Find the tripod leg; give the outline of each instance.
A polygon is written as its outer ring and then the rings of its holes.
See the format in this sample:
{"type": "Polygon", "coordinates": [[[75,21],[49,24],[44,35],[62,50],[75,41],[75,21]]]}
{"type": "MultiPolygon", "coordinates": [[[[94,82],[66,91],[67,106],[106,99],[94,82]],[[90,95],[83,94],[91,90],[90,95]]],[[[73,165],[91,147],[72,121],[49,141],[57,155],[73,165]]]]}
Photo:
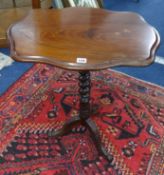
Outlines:
{"type": "Polygon", "coordinates": [[[110,164],[113,160],[113,156],[111,154],[107,153],[107,152],[104,147],[101,143],[101,141],[99,133],[97,128],[94,122],[89,118],[85,120],[85,123],[89,129],[92,136],[93,142],[94,140],[95,145],[100,153],[106,158],[107,158],[107,159],[109,162],[110,164]]]}
{"type": "Polygon", "coordinates": [[[75,117],[69,120],[69,121],[65,123],[63,127],[57,131],[52,131],[54,132],[49,133],[49,136],[54,136],[59,137],[57,136],[62,136],[70,132],[71,132],[73,126],[81,122],[81,119],[79,117],[75,117]]]}

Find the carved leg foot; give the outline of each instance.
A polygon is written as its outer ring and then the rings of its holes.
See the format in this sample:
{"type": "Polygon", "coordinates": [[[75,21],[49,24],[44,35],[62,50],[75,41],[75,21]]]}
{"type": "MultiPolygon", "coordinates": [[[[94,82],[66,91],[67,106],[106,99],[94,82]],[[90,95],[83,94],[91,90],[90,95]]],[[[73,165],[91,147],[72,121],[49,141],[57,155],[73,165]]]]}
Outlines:
{"type": "Polygon", "coordinates": [[[80,118],[78,117],[76,117],[69,120],[69,121],[65,123],[63,127],[57,131],[56,131],[49,133],[49,136],[56,136],[56,137],[65,135],[71,132],[73,126],[82,122],[80,118]]]}
{"type": "Polygon", "coordinates": [[[92,136],[93,142],[94,140],[95,145],[100,153],[109,161],[110,164],[113,160],[113,156],[111,154],[107,153],[107,152],[104,147],[101,143],[101,141],[100,137],[99,132],[94,122],[89,118],[86,120],[85,119],[85,123],[89,129],[92,136]]]}

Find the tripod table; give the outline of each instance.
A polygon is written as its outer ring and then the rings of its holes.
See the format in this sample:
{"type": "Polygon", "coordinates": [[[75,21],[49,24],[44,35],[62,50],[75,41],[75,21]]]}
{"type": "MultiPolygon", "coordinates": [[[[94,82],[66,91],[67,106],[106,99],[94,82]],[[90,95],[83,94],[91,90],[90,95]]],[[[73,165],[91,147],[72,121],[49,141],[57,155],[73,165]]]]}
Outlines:
{"type": "Polygon", "coordinates": [[[95,124],[92,120],[92,107],[90,103],[91,82],[90,75],[90,71],[99,71],[110,67],[126,65],[127,66],[143,66],[148,65],[153,62],[154,58],[155,52],[159,44],[160,39],[158,33],[154,28],[144,21],[142,17],[137,14],[129,12],[115,12],[101,9],[83,8],[66,8],[61,10],[43,9],[32,10],[25,18],[11,26],[8,31],[8,36],[11,48],[11,57],[17,61],[32,62],[40,62],[53,65],[65,69],[77,71],[79,72],[79,84],[80,106],[79,116],[72,119],[64,125],[64,127],[55,134],[57,135],[61,135],[69,131],[72,125],[82,122],[84,124],[88,127],[93,137],[92,137],[95,144],[99,151],[107,158],[109,162],[112,162],[113,158],[111,154],[107,151],[101,143],[98,130],[95,124]]]}

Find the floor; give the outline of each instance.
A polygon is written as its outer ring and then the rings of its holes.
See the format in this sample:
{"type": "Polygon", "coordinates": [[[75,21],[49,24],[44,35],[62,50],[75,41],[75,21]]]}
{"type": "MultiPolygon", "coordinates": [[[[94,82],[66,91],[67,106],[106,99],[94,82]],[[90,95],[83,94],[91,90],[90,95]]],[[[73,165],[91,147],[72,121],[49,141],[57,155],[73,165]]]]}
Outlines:
{"type": "Polygon", "coordinates": [[[156,63],[154,63],[150,66],[146,67],[139,68],[141,67],[122,67],[114,68],[117,70],[125,73],[143,80],[160,85],[160,86],[164,86],[164,35],[164,21],[162,17],[163,15],[164,4],[164,0],[139,0],[139,2],[135,2],[135,0],[104,0],[104,8],[109,10],[116,11],[130,11],[135,12],[139,14],[144,17],[145,20],[151,25],[155,27],[158,31],[160,35],[161,40],[160,45],[156,53],[157,56],[161,56],[159,60],[156,59],[156,63]]]}
{"type": "Polygon", "coordinates": [[[160,47],[159,48],[157,52],[158,57],[159,56],[164,57],[164,20],[163,16],[164,12],[164,0],[139,0],[138,4],[137,2],[136,4],[135,0],[104,0],[104,8],[109,9],[107,10],[122,11],[130,11],[138,13],[142,16],[143,16],[146,21],[157,29],[160,35],[161,39],[160,47]]]}

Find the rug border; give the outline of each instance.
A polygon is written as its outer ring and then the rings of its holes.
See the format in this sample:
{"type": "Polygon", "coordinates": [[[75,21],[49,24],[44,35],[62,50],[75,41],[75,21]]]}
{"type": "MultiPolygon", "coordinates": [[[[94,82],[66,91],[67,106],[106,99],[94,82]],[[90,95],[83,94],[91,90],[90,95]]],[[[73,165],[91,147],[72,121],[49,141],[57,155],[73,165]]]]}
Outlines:
{"type": "Polygon", "coordinates": [[[141,79],[130,75],[120,71],[116,70],[112,69],[114,68],[110,68],[106,70],[110,70],[114,72],[122,74],[130,78],[130,79],[134,79],[138,81],[140,81],[145,84],[147,84],[153,87],[154,89],[156,87],[162,89],[160,90],[164,91],[164,87],[154,83],[144,80],[141,79]]]}
{"type": "MultiPolygon", "coordinates": [[[[109,70],[113,72],[118,73],[122,75],[126,76],[131,79],[135,79],[136,81],[141,82],[145,85],[148,85],[152,87],[150,88],[160,88],[161,91],[164,91],[164,87],[148,81],[143,80],[139,78],[137,78],[122,72],[117,70],[115,70],[111,68],[107,69],[106,70],[106,71],[110,71],[109,70]]],[[[33,63],[33,65],[27,70],[22,74],[4,91],[0,96],[0,98],[2,98],[16,85],[17,81],[21,81],[19,80],[23,79],[23,76],[30,71],[31,71],[31,68],[32,70],[34,66],[38,64],[45,64],[43,63],[33,63]]],[[[55,66],[53,66],[59,69],[61,69],[63,68],[59,68],[55,66]]],[[[105,70],[101,70],[99,71],[103,71],[105,70]]],[[[68,71],[70,70],[65,70],[67,71],[68,71]]],[[[95,71],[90,71],[93,72],[95,71]]],[[[63,69],[64,70],[66,69],[63,69]]]]}

